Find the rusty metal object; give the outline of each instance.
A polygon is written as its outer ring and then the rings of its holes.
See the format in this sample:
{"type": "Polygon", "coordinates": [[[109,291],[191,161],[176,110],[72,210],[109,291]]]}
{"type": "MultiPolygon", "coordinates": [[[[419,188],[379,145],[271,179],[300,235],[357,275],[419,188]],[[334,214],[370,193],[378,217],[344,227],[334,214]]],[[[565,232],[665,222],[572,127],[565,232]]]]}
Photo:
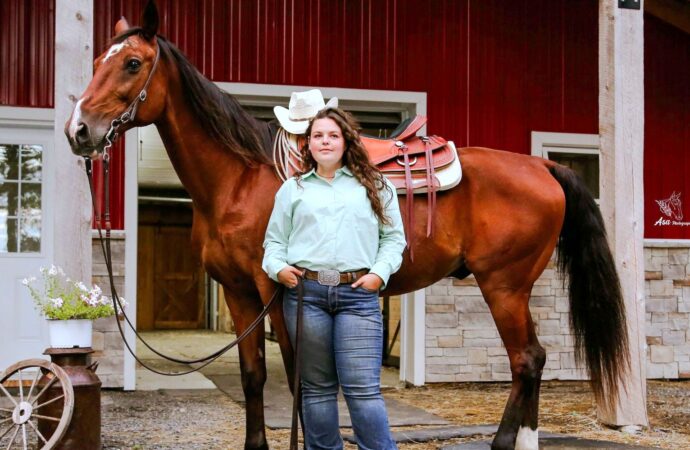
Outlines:
{"type": "MultiPolygon", "coordinates": [[[[95,373],[97,363],[91,363],[90,355],[94,351],[90,348],[81,348],[63,349],[49,348],[43,353],[50,356],[53,363],[60,367],[68,376],[74,391],[74,409],[71,420],[63,437],[54,448],[58,450],[101,450],[101,401],[100,394],[101,382],[95,373]]],[[[56,423],[51,421],[39,419],[38,426],[40,432],[52,433],[56,423]]],[[[47,395],[56,397],[60,394],[51,387],[47,395]]],[[[49,412],[53,404],[45,406],[49,412]]]]}
{"type": "Polygon", "coordinates": [[[74,401],[72,385],[69,376],[61,367],[51,362],[39,359],[31,359],[18,362],[7,368],[0,376],[0,443],[3,448],[11,448],[15,443],[21,448],[26,449],[36,443],[44,450],[54,449],[69,427],[73,412],[74,401]],[[40,430],[40,421],[49,422],[52,426],[49,434],[40,430]]]}

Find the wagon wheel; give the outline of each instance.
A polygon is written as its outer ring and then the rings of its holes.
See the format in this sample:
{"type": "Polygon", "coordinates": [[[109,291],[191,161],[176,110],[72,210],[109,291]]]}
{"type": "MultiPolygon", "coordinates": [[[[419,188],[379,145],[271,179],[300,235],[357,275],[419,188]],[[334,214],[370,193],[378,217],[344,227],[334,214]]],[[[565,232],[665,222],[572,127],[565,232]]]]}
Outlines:
{"type": "Polygon", "coordinates": [[[71,420],[74,406],[74,394],[71,382],[65,371],[55,364],[45,360],[37,359],[29,359],[14,364],[6,369],[0,376],[0,448],[9,450],[15,443],[25,450],[29,448],[35,448],[31,442],[32,433],[43,450],[51,450],[62,437],[67,429],[71,420]],[[56,417],[42,414],[37,410],[49,404],[53,404],[52,410],[58,401],[62,401],[62,411],[60,417],[56,417]],[[39,430],[38,419],[55,424],[55,431],[46,438],[39,430]],[[32,374],[33,379],[27,393],[23,382],[31,379],[32,374]],[[43,395],[51,390],[56,395],[46,396],[43,395]],[[15,396],[7,389],[17,390],[15,396]]]}

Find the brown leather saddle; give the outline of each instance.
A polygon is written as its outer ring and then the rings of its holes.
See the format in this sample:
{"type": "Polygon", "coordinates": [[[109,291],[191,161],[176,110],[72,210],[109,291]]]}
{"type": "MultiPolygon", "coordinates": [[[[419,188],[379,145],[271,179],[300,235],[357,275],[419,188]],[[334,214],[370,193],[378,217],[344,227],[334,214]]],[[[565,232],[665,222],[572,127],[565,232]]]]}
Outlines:
{"type": "Polygon", "coordinates": [[[427,238],[431,235],[436,203],[436,193],[440,185],[434,174],[452,163],[456,157],[455,151],[444,138],[437,136],[417,136],[416,133],[423,127],[427,120],[425,116],[418,115],[401,124],[392,134],[392,138],[380,139],[362,135],[361,139],[369,154],[370,159],[396,187],[406,195],[406,203],[407,219],[405,225],[407,236],[408,246],[412,258],[411,242],[414,220],[413,195],[416,189],[421,187],[425,188],[428,203],[427,224],[427,238]]]}

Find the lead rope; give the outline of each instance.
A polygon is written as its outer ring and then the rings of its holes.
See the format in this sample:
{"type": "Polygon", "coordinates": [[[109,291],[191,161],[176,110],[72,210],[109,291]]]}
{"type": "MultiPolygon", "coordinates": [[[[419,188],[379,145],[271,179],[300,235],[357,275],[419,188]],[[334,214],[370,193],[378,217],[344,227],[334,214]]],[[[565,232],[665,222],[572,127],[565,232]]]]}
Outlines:
{"type": "Polygon", "coordinates": [[[301,339],[303,323],[303,309],[304,287],[302,278],[298,276],[298,303],[296,325],[294,364],[293,395],[292,418],[290,440],[290,450],[298,450],[298,431],[297,424],[298,414],[301,404],[301,384],[300,379],[301,347],[300,343],[301,339]]]}
{"type": "MultiPolygon", "coordinates": [[[[101,248],[108,273],[114,311],[119,332],[128,351],[138,363],[150,371],[165,376],[178,376],[193,373],[207,366],[245,339],[264,319],[276,301],[280,289],[277,289],[258,317],[250,324],[244,332],[233,341],[210,355],[202,358],[187,360],[168,356],[156,350],[142,338],[125,312],[115,287],[112,266],[112,258],[110,240],[111,232],[109,196],[109,160],[103,159],[103,180],[105,192],[105,209],[103,217],[105,222],[105,240],[104,238],[100,221],[96,223],[101,248]],[[119,318],[121,314],[127,324],[134,332],[136,337],[150,350],[157,355],[169,361],[182,364],[204,363],[200,366],[183,372],[163,372],[149,366],[137,357],[126,338],[119,318]]],[[[90,158],[85,158],[85,167],[89,185],[94,212],[99,211],[96,205],[93,179],[92,162],[90,158]]]]}

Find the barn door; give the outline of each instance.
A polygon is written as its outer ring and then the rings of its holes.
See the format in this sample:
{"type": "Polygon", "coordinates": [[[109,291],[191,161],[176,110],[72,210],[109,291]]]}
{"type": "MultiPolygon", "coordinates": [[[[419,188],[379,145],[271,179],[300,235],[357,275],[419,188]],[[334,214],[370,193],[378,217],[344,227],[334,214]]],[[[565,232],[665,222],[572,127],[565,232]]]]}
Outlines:
{"type": "Polygon", "coordinates": [[[140,330],[161,329],[192,329],[205,328],[206,286],[205,272],[191,250],[191,226],[179,223],[179,216],[172,222],[178,222],[171,225],[169,210],[161,214],[147,210],[141,215],[147,223],[139,223],[139,244],[137,309],[138,313],[137,325],[140,330]]]}

